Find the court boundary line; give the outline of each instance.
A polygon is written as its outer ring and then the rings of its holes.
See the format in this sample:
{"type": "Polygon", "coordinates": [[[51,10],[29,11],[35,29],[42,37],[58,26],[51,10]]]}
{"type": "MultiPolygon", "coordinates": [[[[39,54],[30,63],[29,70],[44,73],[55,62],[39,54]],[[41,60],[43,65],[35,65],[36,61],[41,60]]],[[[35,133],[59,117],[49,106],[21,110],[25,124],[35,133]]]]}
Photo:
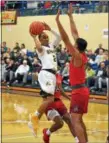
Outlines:
{"type": "MultiPolygon", "coordinates": [[[[27,124],[29,121],[18,120],[16,121],[2,121],[2,124],[12,124],[19,123],[23,123],[27,124]]],[[[92,123],[99,122],[108,122],[108,120],[97,120],[93,121],[84,121],[87,123],[94,122],[92,123]]],[[[52,121],[39,121],[42,122],[49,122],[47,123],[51,122],[52,124],[52,121]]]]}

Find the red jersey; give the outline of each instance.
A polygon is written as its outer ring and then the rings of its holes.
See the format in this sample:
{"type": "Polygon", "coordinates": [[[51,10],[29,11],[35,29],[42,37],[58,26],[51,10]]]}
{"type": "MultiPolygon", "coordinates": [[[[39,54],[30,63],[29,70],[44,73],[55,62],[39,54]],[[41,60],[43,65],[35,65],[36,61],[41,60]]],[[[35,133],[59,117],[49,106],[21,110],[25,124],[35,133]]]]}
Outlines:
{"type": "Polygon", "coordinates": [[[87,61],[87,57],[85,53],[81,54],[82,56],[82,66],[80,67],[75,67],[71,59],[70,66],[69,77],[71,86],[77,85],[80,84],[85,83],[86,76],[85,71],[84,65],[86,64],[88,60],[87,61]]]}
{"type": "Polygon", "coordinates": [[[55,98],[59,98],[60,100],[61,96],[61,93],[58,87],[59,86],[61,85],[62,81],[62,76],[58,74],[56,74],[56,86],[57,84],[56,88],[55,95],[54,93],[55,98]]]}

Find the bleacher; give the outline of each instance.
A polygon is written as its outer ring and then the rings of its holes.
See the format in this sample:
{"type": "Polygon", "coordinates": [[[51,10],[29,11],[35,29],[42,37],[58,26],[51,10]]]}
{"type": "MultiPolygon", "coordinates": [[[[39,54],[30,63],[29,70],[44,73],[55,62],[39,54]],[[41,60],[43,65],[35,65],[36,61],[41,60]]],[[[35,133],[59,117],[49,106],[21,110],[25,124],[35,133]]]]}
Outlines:
{"type": "Polygon", "coordinates": [[[83,13],[81,14],[88,13],[95,13],[108,12],[108,10],[109,2],[107,1],[78,1],[61,1],[63,2],[51,1],[40,2],[34,1],[5,1],[5,2],[2,6],[2,10],[17,10],[18,14],[18,16],[27,16],[44,15],[55,15],[57,12],[58,8],[60,8],[62,13],[62,14],[66,14],[67,10],[66,9],[68,8],[68,4],[71,2],[73,3],[73,9],[74,13],[83,13]]]}

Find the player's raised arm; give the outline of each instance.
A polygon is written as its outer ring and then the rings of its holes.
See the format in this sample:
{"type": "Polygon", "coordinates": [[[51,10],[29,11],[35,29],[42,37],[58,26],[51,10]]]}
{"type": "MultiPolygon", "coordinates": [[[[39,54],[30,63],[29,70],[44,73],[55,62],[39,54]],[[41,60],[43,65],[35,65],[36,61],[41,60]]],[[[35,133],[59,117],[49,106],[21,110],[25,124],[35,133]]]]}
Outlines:
{"type": "Polygon", "coordinates": [[[72,3],[70,3],[68,11],[68,14],[70,22],[71,32],[73,37],[75,41],[79,38],[78,29],[77,31],[76,25],[73,18],[72,11],[73,13],[72,3]]]}
{"type": "Polygon", "coordinates": [[[45,23],[43,23],[45,27],[45,30],[47,30],[51,32],[54,36],[53,38],[54,38],[52,42],[49,44],[53,47],[54,47],[58,46],[61,40],[61,38],[60,34],[51,28],[50,27],[47,23],[43,22],[45,23]]]}
{"type": "Polygon", "coordinates": [[[40,42],[37,38],[36,35],[33,35],[30,33],[35,43],[36,48],[40,54],[41,53],[43,52],[43,49],[40,42]]]}
{"type": "Polygon", "coordinates": [[[60,14],[60,10],[59,9],[56,17],[56,21],[60,34],[63,41],[66,47],[71,55],[74,56],[79,54],[79,51],[75,48],[74,47],[70,41],[69,37],[68,36],[61,23],[60,22],[59,18],[60,14]]]}

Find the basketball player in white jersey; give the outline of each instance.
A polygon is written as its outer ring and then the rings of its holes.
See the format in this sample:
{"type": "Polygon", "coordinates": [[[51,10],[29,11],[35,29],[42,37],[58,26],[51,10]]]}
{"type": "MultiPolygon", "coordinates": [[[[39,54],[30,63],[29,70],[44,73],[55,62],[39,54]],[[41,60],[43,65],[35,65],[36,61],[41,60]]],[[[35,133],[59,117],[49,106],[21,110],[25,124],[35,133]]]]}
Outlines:
{"type": "Polygon", "coordinates": [[[33,133],[36,137],[38,125],[38,121],[39,121],[42,115],[43,114],[50,103],[54,102],[54,94],[56,86],[56,74],[55,76],[57,69],[57,60],[55,51],[54,47],[58,46],[59,42],[60,44],[61,39],[60,35],[55,31],[50,28],[46,23],[44,23],[45,29],[46,30],[50,31],[55,37],[55,38],[52,43],[49,44],[49,39],[48,35],[44,32],[37,36],[31,35],[33,38],[35,43],[36,49],[38,56],[41,61],[42,65],[42,68],[39,74],[38,75],[38,79],[41,89],[41,96],[43,97],[43,101],[39,108],[35,113],[31,114],[30,119],[29,126],[32,130],[33,133]]]}

